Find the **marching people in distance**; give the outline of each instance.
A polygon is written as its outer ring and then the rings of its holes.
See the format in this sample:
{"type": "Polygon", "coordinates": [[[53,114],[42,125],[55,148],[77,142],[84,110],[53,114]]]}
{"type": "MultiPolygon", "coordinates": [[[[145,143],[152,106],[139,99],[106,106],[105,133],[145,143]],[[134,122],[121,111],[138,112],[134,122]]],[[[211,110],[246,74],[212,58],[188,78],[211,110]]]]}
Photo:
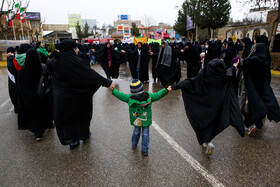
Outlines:
{"type": "Polygon", "coordinates": [[[13,61],[15,57],[17,50],[16,52],[16,48],[12,47],[9,47],[7,50],[7,59],[8,77],[8,86],[9,94],[11,101],[14,106],[14,110],[16,114],[18,112],[17,101],[17,91],[16,87],[17,73],[18,72],[14,65],[13,61]]]}
{"type": "Polygon", "coordinates": [[[231,81],[231,77],[238,63],[234,64],[231,68],[227,69],[223,60],[213,59],[204,68],[194,79],[187,79],[175,85],[168,87],[168,91],[181,89],[186,112],[192,127],[196,134],[199,144],[206,148],[206,154],[211,155],[214,148],[212,141],[215,137],[230,125],[236,128],[239,134],[243,137],[245,133],[244,130],[244,126],[237,98],[231,81]]]}
{"type": "Polygon", "coordinates": [[[112,79],[110,78],[115,78],[117,79],[119,75],[119,68],[122,61],[121,62],[122,53],[116,50],[112,49],[111,45],[110,43],[106,43],[103,48],[99,51],[97,51],[96,56],[105,73],[106,73],[107,78],[112,79]]]}
{"type": "Polygon", "coordinates": [[[189,42],[188,41],[185,45],[185,48],[183,54],[184,59],[187,63],[187,76],[188,78],[192,78],[196,76],[199,72],[201,68],[200,57],[200,55],[197,49],[189,42]]]}
{"type": "MultiPolygon", "coordinates": [[[[180,81],[181,75],[181,69],[179,59],[180,54],[181,56],[181,52],[175,49],[172,49],[166,42],[162,42],[161,47],[158,54],[156,66],[155,67],[158,72],[158,77],[160,82],[164,87],[168,85],[171,85],[180,81]]],[[[157,55],[152,53],[151,51],[151,55],[157,55]]]]}
{"type": "MultiPolygon", "coordinates": [[[[48,98],[40,98],[37,92],[40,78],[42,73],[42,68],[41,63],[40,56],[39,52],[34,49],[29,49],[26,54],[25,62],[18,74],[17,84],[18,106],[18,127],[21,131],[27,129],[34,133],[37,141],[41,140],[43,136],[44,131],[47,129],[51,129],[54,127],[53,124],[52,105],[48,98]]],[[[18,50],[21,51],[21,49],[18,50]]]]}
{"type": "Polygon", "coordinates": [[[280,110],[278,102],[276,98],[270,85],[271,76],[270,71],[270,60],[268,54],[267,46],[263,43],[257,43],[252,46],[251,51],[247,58],[241,59],[240,67],[242,67],[244,78],[244,88],[242,91],[243,96],[241,96],[242,100],[241,105],[241,110],[246,113],[245,124],[248,130],[249,135],[253,133],[257,129],[261,129],[265,122],[266,117],[271,121],[280,122],[280,110]]]}
{"type": "Polygon", "coordinates": [[[130,84],[130,88],[131,94],[125,94],[112,87],[111,86],[112,94],[120,100],[124,102],[128,103],[129,106],[130,124],[135,127],[132,136],[132,149],[136,149],[140,138],[141,132],[142,130],[142,140],[141,151],[144,156],[148,156],[149,144],[149,127],[152,123],[152,103],[157,101],[163,97],[168,93],[167,89],[163,89],[156,93],[150,93],[144,91],[143,85],[139,79],[133,79],[130,84]]]}
{"type": "Polygon", "coordinates": [[[149,72],[148,74],[149,63],[150,57],[149,52],[141,42],[140,42],[136,45],[136,49],[129,54],[127,54],[131,56],[130,58],[129,65],[131,73],[133,79],[138,79],[143,83],[149,80],[149,72]]]}
{"type": "Polygon", "coordinates": [[[90,122],[92,118],[92,98],[94,94],[101,86],[113,88],[115,87],[111,80],[105,78],[100,75],[84,62],[85,59],[75,53],[75,49],[77,46],[76,41],[68,39],[60,43],[57,47],[59,51],[54,58],[48,65],[48,69],[52,73],[54,109],[54,119],[58,136],[62,145],[69,145],[71,150],[72,150],[79,146],[81,140],[86,141],[91,135],[89,127],[90,127],[90,122]]]}

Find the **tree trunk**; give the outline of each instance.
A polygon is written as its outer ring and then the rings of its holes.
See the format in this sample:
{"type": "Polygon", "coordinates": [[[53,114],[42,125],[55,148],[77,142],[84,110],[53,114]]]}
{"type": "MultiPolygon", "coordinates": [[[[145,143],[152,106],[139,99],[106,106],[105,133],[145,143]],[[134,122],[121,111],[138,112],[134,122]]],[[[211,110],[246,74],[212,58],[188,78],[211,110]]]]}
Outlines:
{"type": "Polygon", "coordinates": [[[274,27],[271,39],[270,48],[269,46],[269,51],[272,52],[273,47],[276,33],[278,26],[278,25],[280,18],[280,1],[278,1],[278,13],[277,18],[274,23],[274,27]]]}
{"type": "Polygon", "coordinates": [[[211,39],[211,30],[209,26],[208,29],[208,38],[211,39]]]}

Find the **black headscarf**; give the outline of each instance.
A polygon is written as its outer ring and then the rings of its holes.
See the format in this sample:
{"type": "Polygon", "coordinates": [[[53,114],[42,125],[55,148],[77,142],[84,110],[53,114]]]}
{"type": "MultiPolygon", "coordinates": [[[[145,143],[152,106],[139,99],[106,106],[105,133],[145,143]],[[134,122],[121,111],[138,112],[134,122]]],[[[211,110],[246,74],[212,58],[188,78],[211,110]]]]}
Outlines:
{"type": "Polygon", "coordinates": [[[217,135],[227,128],[230,125],[236,128],[240,135],[244,137],[244,126],[240,109],[235,92],[229,77],[232,76],[232,68],[227,70],[223,61],[214,58],[194,79],[187,79],[172,87],[174,89],[181,89],[186,112],[190,122],[197,136],[199,143],[200,144],[211,141],[217,135]]]}
{"type": "Polygon", "coordinates": [[[16,50],[16,48],[12,47],[8,47],[6,52],[9,53],[14,53],[16,50]]]}
{"type": "Polygon", "coordinates": [[[242,58],[247,58],[249,56],[251,49],[251,48],[253,44],[250,38],[246,37],[245,37],[241,40],[245,45],[243,52],[242,58]]]}
{"type": "Polygon", "coordinates": [[[31,46],[29,44],[25,43],[23,44],[21,44],[19,50],[18,49],[18,54],[21,54],[26,53],[30,48],[31,50],[31,46]]]}

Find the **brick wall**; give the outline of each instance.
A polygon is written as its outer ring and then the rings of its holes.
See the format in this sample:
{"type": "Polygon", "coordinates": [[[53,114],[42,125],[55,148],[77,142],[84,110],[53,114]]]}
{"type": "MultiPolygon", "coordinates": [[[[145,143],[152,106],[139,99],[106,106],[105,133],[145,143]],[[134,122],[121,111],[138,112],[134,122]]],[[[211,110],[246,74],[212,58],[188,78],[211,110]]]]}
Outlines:
{"type": "Polygon", "coordinates": [[[277,18],[277,12],[278,14],[277,10],[273,11],[269,11],[267,17],[267,22],[274,22],[277,18]]]}
{"type": "Polygon", "coordinates": [[[280,71],[280,53],[274,52],[272,52],[271,55],[272,61],[271,65],[271,69],[275,70],[280,71]]]}

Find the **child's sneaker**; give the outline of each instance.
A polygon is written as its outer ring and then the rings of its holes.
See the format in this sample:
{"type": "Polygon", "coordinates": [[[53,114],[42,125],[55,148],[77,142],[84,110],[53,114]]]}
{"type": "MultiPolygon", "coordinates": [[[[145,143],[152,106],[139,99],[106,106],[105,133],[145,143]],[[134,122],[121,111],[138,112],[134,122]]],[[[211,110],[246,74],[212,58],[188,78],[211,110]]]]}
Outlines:
{"type": "Polygon", "coordinates": [[[207,146],[207,143],[203,143],[202,146],[204,148],[208,147],[207,146]]]}
{"type": "Polygon", "coordinates": [[[142,150],[142,155],[144,156],[148,156],[148,152],[143,152],[142,150]]]}
{"type": "Polygon", "coordinates": [[[213,151],[214,147],[213,143],[209,142],[207,145],[206,149],[206,153],[207,155],[211,155],[213,151]]]}
{"type": "Polygon", "coordinates": [[[256,125],[252,125],[249,127],[248,134],[248,135],[252,135],[255,131],[256,129],[256,125]]]}

